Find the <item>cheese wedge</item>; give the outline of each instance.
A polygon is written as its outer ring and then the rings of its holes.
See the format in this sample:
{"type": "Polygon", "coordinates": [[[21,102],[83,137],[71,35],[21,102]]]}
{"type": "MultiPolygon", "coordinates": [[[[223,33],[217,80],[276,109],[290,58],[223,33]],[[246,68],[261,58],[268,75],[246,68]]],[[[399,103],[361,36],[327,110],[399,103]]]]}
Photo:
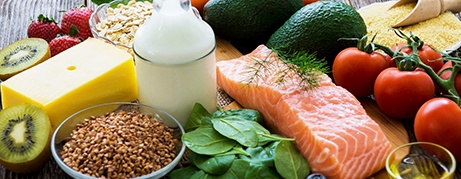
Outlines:
{"type": "Polygon", "coordinates": [[[35,104],[41,107],[46,111],[50,118],[53,129],[56,129],[60,123],[72,114],[80,110],[93,105],[110,102],[129,101],[137,100],[138,95],[135,68],[132,56],[128,53],[114,46],[97,39],[90,38],[79,44],[55,56],[40,64],[14,76],[1,84],[1,90],[2,104],[4,108],[21,103],[30,103],[35,104]]]}

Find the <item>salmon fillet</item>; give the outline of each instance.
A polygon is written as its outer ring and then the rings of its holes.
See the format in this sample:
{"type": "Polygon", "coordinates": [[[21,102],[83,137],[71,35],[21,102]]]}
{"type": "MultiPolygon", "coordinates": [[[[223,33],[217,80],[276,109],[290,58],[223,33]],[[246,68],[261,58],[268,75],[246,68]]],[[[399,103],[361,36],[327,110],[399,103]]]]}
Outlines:
{"type": "Polygon", "coordinates": [[[318,87],[311,90],[301,90],[301,79],[295,75],[284,75],[284,83],[277,83],[280,79],[279,71],[284,65],[271,50],[261,44],[253,52],[236,59],[217,62],[217,84],[241,105],[246,108],[259,110],[265,118],[266,125],[275,132],[286,137],[294,138],[296,147],[309,163],[312,172],[321,173],[329,178],[352,179],[366,178],[385,167],[385,159],[393,147],[377,123],[369,117],[359,101],[349,92],[343,88],[335,85],[327,75],[321,73],[321,80],[318,87]],[[269,69],[259,70],[259,74],[255,76],[254,69],[256,61],[262,63],[262,59],[273,62],[269,69]]]}

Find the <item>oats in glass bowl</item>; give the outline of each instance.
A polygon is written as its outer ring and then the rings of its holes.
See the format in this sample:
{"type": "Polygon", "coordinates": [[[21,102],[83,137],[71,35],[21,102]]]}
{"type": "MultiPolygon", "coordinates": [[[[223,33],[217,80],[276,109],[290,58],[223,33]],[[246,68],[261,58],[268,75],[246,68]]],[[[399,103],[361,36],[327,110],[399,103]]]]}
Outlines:
{"type": "Polygon", "coordinates": [[[129,1],[126,5],[121,3],[122,2],[118,0],[108,3],[99,5],[91,16],[90,21],[90,25],[91,31],[94,37],[106,40],[108,42],[120,47],[127,49],[132,55],[132,47],[134,39],[135,34],[140,25],[141,25],[150,17],[152,13],[153,7],[152,3],[147,1],[138,2],[134,0],[129,1]]]}

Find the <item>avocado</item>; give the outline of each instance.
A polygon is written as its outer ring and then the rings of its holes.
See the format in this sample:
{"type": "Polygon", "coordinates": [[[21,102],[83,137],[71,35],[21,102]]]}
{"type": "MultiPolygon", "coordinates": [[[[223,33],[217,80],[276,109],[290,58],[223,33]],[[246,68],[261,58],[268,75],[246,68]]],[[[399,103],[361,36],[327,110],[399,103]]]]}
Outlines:
{"type": "Polygon", "coordinates": [[[295,12],[303,7],[303,0],[209,0],[204,7],[203,18],[213,29],[216,35],[233,43],[250,46],[265,44],[271,35],[292,16],[295,12]]]}
{"type": "Polygon", "coordinates": [[[270,38],[265,45],[280,52],[290,54],[290,53],[303,52],[315,53],[317,58],[326,60],[331,68],[331,66],[337,54],[343,49],[357,45],[357,41],[351,40],[338,40],[341,38],[360,38],[367,34],[367,28],[365,22],[357,11],[350,6],[342,2],[332,1],[319,1],[305,6],[292,15],[270,38]]]}

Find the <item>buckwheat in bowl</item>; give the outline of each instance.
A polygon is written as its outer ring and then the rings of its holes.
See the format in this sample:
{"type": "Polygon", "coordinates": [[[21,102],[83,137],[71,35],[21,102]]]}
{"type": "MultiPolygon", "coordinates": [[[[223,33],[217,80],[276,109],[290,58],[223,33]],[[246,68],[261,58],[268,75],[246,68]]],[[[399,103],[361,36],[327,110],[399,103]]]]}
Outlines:
{"type": "Polygon", "coordinates": [[[94,178],[159,178],[164,176],[170,172],[180,161],[185,152],[185,147],[181,142],[181,137],[184,133],[184,130],[180,124],[175,118],[163,111],[152,107],[137,103],[127,103],[121,102],[102,104],[84,109],[72,115],[60,124],[53,134],[51,144],[52,155],[60,168],[72,177],[85,179],[94,178]]]}

